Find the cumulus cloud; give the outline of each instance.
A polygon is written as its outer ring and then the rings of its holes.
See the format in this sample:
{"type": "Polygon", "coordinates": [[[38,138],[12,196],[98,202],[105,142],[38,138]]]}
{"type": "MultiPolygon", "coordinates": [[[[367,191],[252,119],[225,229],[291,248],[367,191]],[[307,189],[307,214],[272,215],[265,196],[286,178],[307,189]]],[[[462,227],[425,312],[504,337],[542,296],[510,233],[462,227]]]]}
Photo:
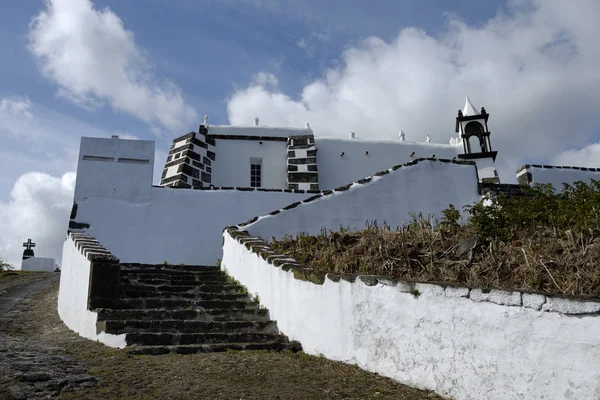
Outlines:
{"type": "Polygon", "coordinates": [[[595,138],[600,121],[600,92],[596,89],[600,84],[600,48],[597,44],[598,31],[595,16],[600,14],[600,2],[593,0],[566,2],[559,0],[515,0],[483,25],[471,26],[456,16],[449,16],[446,30],[436,38],[416,28],[404,28],[391,43],[373,36],[344,52],[339,66],[329,70],[319,79],[305,86],[298,99],[255,81],[246,88],[235,92],[228,101],[228,113],[231,124],[243,124],[259,114],[266,125],[302,126],[308,120],[318,136],[346,136],[350,130],[362,137],[394,138],[401,128],[407,133],[407,140],[423,141],[428,133],[434,142],[446,143],[454,133],[454,120],[457,110],[463,106],[465,95],[469,95],[477,107],[485,106],[491,115],[489,123],[493,148],[500,151],[498,163],[503,181],[514,181],[514,171],[524,161],[534,159],[550,159],[569,146],[584,146],[595,138]]]}
{"type": "Polygon", "coordinates": [[[10,200],[6,203],[0,203],[0,257],[19,270],[23,251],[22,243],[30,238],[36,243],[35,252],[36,256],[55,258],[56,262],[60,264],[62,253],[62,246],[68,224],[70,211],[72,206],[75,181],[75,173],[71,172],[65,174],[61,177],[54,177],[44,173],[32,172],[23,175],[17,180],[10,194],[10,200]]]}
{"type": "Polygon", "coordinates": [[[574,166],[589,167],[596,168],[600,167],[600,142],[591,144],[580,149],[564,151],[556,156],[551,162],[555,165],[574,166]]]}
{"type": "Polygon", "coordinates": [[[85,108],[94,109],[107,103],[115,110],[127,113],[150,124],[157,130],[180,132],[186,129],[197,117],[195,111],[185,103],[180,90],[174,83],[154,77],[144,51],[137,46],[133,33],[125,29],[121,19],[109,9],[97,9],[90,0],[46,0],[44,9],[32,19],[29,32],[29,49],[38,59],[42,73],[59,86],[58,94],[85,108]]]}

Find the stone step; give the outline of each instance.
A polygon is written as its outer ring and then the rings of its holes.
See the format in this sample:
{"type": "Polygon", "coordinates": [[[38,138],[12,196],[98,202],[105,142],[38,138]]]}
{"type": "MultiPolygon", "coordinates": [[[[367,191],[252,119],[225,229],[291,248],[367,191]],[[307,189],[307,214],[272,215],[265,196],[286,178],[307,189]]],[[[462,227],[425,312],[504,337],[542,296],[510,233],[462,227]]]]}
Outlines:
{"type": "Polygon", "coordinates": [[[269,341],[258,343],[221,343],[205,344],[183,345],[157,346],[134,346],[129,348],[128,353],[135,355],[152,355],[175,354],[192,354],[214,352],[224,352],[229,350],[244,351],[260,350],[267,351],[277,351],[290,350],[296,352],[303,350],[300,343],[296,341],[289,342],[275,341],[269,341]]]}
{"type": "Polygon", "coordinates": [[[145,333],[136,332],[138,333],[127,333],[125,337],[127,345],[177,345],[200,344],[226,343],[233,342],[263,342],[283,340],[283,336],[279,335],[259,333],[227,333],[223,332],[215,333],[145,333]]]}
{"type": "Polygon", "coordinates": [[[250,300],[247,294],[240,294],[234,293],[234,294],[214,292],[179,293],[167,292],[157,292],[141,290],[126,290],[124,293],[126,297],[130,299],[151,298],[156,298],[180,300],[188,299],[193,300],[231,300],[248,301],[250,300]]]}
{"type": "Polygon", "coordinates": [[[192,281],[213,280],[225,280],[228,278],[224,274],[217,272],[211,272],[190,274],[164,271],[149,272],[141,271],[121,271],[120,276],[124,278],[128,278],[163,279],[192,281]]]}
{"type": "Polygon", "coordinates": [[[131,290],[136,291],[144,291],[154,293],[164,292],[177,293],[191,293],[202,292],[225,293],[236,294],[243,290],[243,287],[239,285],[220,284],[210,285],[203,284],[191,285],[177,285],[173,286],[165,285],[147,285],[129,281],[128,283],[121,285],[121,290],[126,292],[131,290]]]}
{"type": "Polygon", "coordinates": [[[236,309],[241,310],[255,308],[255,306],[247,301],[231,300],[201,300],[179,299],[149,298],[141,298],[137,299],[95,299],[96,308],[129,309],[148,309],[161,308],[173,310],[176,309],[193,309],[197,308],[212,309],[218,308],[225,309],[236,309]]]}
{"type": "Polygon", "coordinates": [[[224,332],[231,333],[256,333],[278,335],[277,324],[273,321],[210,321],[188,320],[105,320],[97,323],[97,333],[104,332],[112,334],[133,333],[220,333],[224,332]]]}
{"type": "Polygon", "coordinates": [[[176,310],[154,309],[105,309],[96,309],[98,321],[109,320],[154,320],[158,319],[171,320],[188,320],[211,321],[268,321],[270,316],[267,309],[250,309],[246,310],[224,309],[190,309],[176,310]]]}
{"type": "Polygon", "coordinates": [[[189,280],[153,278],[139,277],[134,278],[121,278],[121,282],[124,284],[133,283],[144,284],[158,286],[162,285],[177,286],[192,285],[196,284],[217,285],[227,285],[228,281],[224,278],[216,278],[218,279],[213,278],[205,280],[189,280]]]}
{"type": "Polygon", "coordinates": [[[121,270],[137,270],[141,269],[146,270],[163,270],[167,269],[169,270],[186,272],[209,271],[220,271],[220,268],[214,265],[210,266],[188,265],[164,264],[149,264],[127,263],[120,263],[121,270]]]}

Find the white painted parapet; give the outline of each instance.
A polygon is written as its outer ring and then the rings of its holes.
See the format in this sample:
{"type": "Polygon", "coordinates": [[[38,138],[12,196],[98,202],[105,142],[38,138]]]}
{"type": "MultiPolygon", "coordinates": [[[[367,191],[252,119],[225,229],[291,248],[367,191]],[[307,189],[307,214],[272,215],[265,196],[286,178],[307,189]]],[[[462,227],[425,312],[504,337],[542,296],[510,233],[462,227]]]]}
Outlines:
{"type": "Polygon", "coordinates": [[[459,399],[600,399],[600,301],[572,299],[513,291],[475,289],[437,284],[404,282],[384,277],[323,274],[304,268],[292,259],[274,252],[260,239],[231,228],[224,232],[224,251],[222,267],[260,298],[261,303],[269,309],[271,319],[276,320],[280,330],[294,340],[299,340],[306,352],[353,364],[415,387],[432,390],[441,395],[459,399]]]}
{"type": "Polygon", "coordinates": [[[119,261],[113,256],[90,235],[82,233],[69,233],[63,247],[63,253],[58,302],[58,312],[61,319],[69,328],[85,338],[99,341],[112,347],[122,348],[126,346],[125,334],[117,335],[102,333],[97,333],[97,312],[93,311],[93,306],[91,302],[95,289],[110,282],[103,282],[97,278],[119,261]],[[94,269],[96,269],[96,276],[94,280],[94,269]]]}
{"type": "Polygon", "coordinates": [[[600,181],[600,168],[592,168],[568,166],[538,165],[525,165],[518,169],[516,174],[518,182],[522,185],[533,185],[537,183],[546,184],[551,184],[555,188],[556,192],[562,192],[564,182],[570,185],[578,181],[589,183],[592,179],[600,181]]]}

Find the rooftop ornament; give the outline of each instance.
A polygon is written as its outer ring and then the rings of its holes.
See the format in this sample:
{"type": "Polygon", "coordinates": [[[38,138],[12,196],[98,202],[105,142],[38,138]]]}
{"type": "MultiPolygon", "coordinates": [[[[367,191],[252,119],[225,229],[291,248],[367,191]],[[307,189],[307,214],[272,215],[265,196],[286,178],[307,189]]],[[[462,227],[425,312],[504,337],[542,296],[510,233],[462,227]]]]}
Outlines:
{"type": "Polygon", "coordinates": [[[405,132],[402,130],[400,130],[400,132],[398,136],[399,137],[401,141],[405,141],[405,132]]]}
{"type": "Polygon", "coordinates": [[[256,116],[255,115],[254,122],[254,126],[258,126],[259,124],[259,118],[256,116]]]}
{"type": "Polygon", "coordinates": [[[208,128],[208,117],[206,114],[204,117],[204,121],[203,123],[206,128],[208,128]]]}
{"type": "Polygon", "coordinates": [[[431,138],[428,134],[426,137],[425,143],[430,143],[431,139],[431,138]]]}

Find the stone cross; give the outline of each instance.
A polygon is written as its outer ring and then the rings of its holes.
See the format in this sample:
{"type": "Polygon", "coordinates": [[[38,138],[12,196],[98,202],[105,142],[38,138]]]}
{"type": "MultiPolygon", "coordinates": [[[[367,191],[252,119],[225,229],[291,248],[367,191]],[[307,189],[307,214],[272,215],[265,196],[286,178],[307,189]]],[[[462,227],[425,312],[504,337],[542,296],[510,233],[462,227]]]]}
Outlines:
{"type": "Polygon", "coordinates": [[[23,247],[26,247],[27,250],[31,250],[32,247],[35,247],[36,244],[34,242],[33,244],[31,240],[29,237],[28,241],[23,243],[23,247]]]}

